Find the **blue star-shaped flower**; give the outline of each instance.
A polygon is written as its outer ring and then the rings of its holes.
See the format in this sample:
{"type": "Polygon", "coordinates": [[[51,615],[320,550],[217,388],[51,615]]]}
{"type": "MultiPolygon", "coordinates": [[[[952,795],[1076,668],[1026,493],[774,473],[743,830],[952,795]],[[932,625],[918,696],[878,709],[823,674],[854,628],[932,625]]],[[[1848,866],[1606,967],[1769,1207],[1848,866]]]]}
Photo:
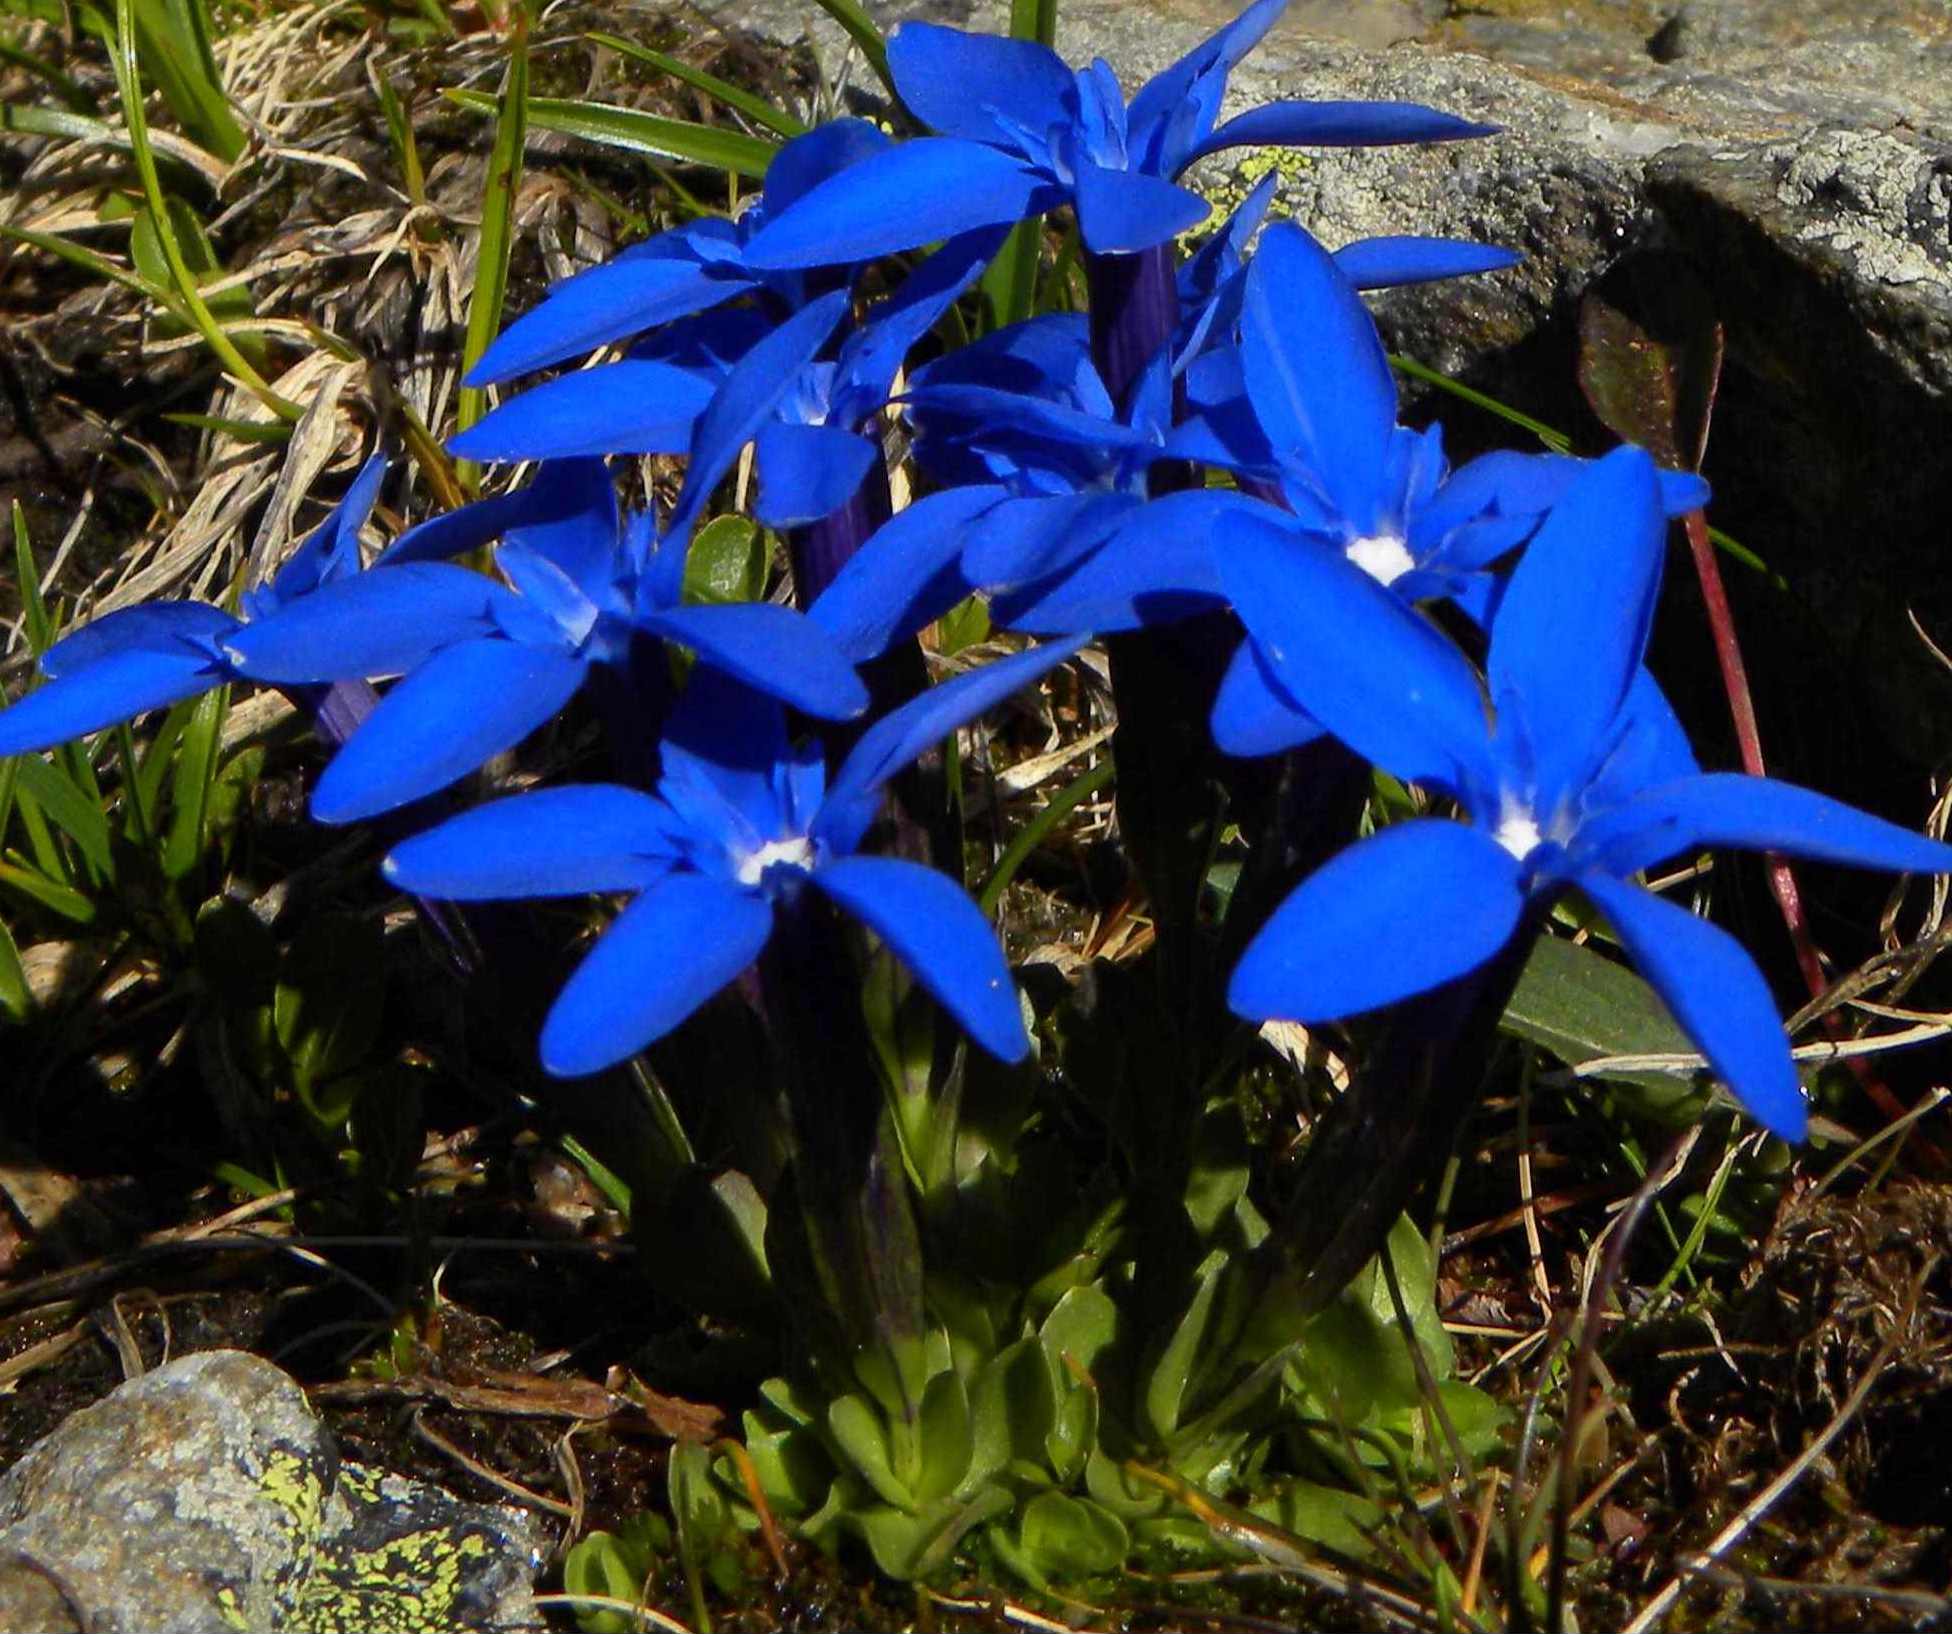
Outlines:
{"type": "MultiPolygon", "coordinates": [[[[763,315],[776,321],[818,293],[802,273],[769,271],[749,264],[746,248],[765,223],[821,184],[894,144],[865,120],[843,119],[826,123],[785,144],[770,162],[760,198],[736,220],[705,218],[657,235],[555,285],[538,305],[504,330],[470,372],[465,383],[478,388],[585,355],[604,346],[748,296],[759,298],[763,315]]],[[[645,385],[657,377],[640,370],[645,385]]]]}
{"type": "Polygon", "coordinates": [[[963,889],[919,863],[855,854],[878,809],[882,784],[948,733],[1062,662],[1074,647],[1049,646],[1020,653],[931,688],[866,731],[830,783],[816,746],[789,747],[776,702],[701,671],[672,719],[656,794],[610,785],[567,787],[516,796],[471,811],[396,847],[383,865],[389,880],[414,894],[463,901],[627,892],[634,896],[565,986],[545,1022],[540,1049],[545,1070],[564,1077],[593,1072],[624,1059],[673,1029],[759,955],[779,914],[795,912],[805,891],[816,892],[868,925],[981,1046],[1008,1062],[1028,1051],[1016,995],[993,931],[963,889]]]}
{"type": "Polygon", "coordinates": [[[1276,911],[1233,971],[1229,1001],[1242,1016],[1315,1022],[1341,1018],[1426,991],[1483,965],[1509,943],[1528,911],[1571,888],[1590,899],[1720,1077],[1762,1125],[1792,1140],[1803,1135],[1807,1114],[1772,997],[1746,952],[1725,932],[1633,883],[1637,871],[1697,847],[1731,845],[1859,866],[1952,873],[1952,849],[1811,792],[1764,778],[1701,773],[1642,667],[1667,532],[1654,465],[1628,447],[1584,470],[1529,544],[1492,616],[1485,681],[1436,629],[1346,559],[1269,525],[1245,525],[1220,563],[1228,593],[1282,688],[1342,741],[1392,774],[1457,799],[1469,823],[1419,818],[1382,830],[1313,874],[1276,911]]]}
{"type": "Polygon", "coordinates": [[[1230,71],[1276,20],[1287,0],[1259,1],[1140,89],[1128,105],[1112,71],[1101,59],[1075,72],[1044,45],[915,22],[902,23],[889,38],[888,62],[896,87],[911,113],[941,135],[898,145],[811,191],[792,208],[775,216],[747,248],[749,265],[784,268],[874,257],[988,225],[1008,224],[1067,202],[1074,205],[1088,255],[1125,254],[1158,246],[1205,219],[1209,205],[1176,180],[1197,159],[1226,148],[1245,145],[1347,146],[1445,140],[1484,135],[1491,129],[1411,103],[1278,101],[1219,124],[1219,109],[1230,71]]]}
{"type": "Polygon", "coordinates": [[[165,707],[234,681],[264,679],[238,660],[229,643],[247,623],[265,620],[332,585],[357,579],[360,565],[357,537],[375,502],[387,465],[378,453],[363,466],[343,499],[270,581],[243,594],[240,618],[205,603],[184,601],[141,605],[105,614],[53,644],[39,661],[46,683],[0,714],[0,757],[46,749],[154,709],[165,707]]]}
{"type": "MultiPolygon", "coordinates": [[[[673,531],[660,540],[647,513],[620,514],[612,481],[599,460],[555,461],[521,494],[465,507],[405,535],[374,570],[231,637],[229,646],[254,673],[285,681],[314,681],[350,675],[404,674],[319,779],[310,808],[319,821],[337,823],[365,819],[443,788],[549,721],[599,670],[614,674],[623,686],[663,684],[659,664],[639,662],[639,639],[677,642],[717,668],[820,718],[845,718],[866,708],[867,692],[852,666],[818,627],[791,609],[764,603],[683,606],[683,560],[696,499],[682,494],[673,531]],[[500,535],[496,563],[507,584],[434,558],[472,548],[500,535]]],[[[645,700],[637,731],[655,730],[662,694],[645,700]]]]}

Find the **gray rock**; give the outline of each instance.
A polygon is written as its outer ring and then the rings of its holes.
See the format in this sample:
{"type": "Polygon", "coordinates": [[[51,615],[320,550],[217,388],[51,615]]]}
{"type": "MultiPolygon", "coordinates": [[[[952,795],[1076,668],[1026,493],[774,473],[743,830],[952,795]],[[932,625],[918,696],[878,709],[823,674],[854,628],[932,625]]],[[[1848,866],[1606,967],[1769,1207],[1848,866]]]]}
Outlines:
{"type": "Polygon", "coordinates": [[[529,1587],[539,1558],[530,1522],[519,1512],[460,1502],[437,1488],[345,1464],[296,1383],[269,1362],[238,1351],[194,1354],[122,1386],[101,1402],[76,1413],[0,1478],[0,1626],[11,1630],[172,1631],[287,1630],[522,1629],[542,1627],[529,1587]]]}

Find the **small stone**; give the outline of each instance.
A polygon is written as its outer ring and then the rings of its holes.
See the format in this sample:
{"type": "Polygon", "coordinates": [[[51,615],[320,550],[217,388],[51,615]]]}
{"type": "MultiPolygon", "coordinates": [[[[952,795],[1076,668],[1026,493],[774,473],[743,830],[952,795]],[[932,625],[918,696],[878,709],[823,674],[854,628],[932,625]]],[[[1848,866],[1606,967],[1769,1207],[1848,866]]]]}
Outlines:
{"type": "Polygon", "coordinates": [[[540,1561],[529,1517],[515,1511],[461,1502],[435,1487],[340,1464],[336,1447],[295,1381],[270,1363],[242,1352],[214,1351],[188,1356],[135,1380],[71,1417],[0,1477],[0,1627],[19,1630],[159,1631],[306,1630],[539,1629],[530,1583],[540,1561]]]}

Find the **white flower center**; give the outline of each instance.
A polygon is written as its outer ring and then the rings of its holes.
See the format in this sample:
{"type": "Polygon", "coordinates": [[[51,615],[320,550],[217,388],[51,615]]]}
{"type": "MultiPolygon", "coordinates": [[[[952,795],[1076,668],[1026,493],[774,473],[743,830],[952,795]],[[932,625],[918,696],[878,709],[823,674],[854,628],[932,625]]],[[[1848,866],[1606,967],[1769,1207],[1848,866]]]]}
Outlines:
{"type": "Polygon", "coordinates": [[[1516,859],[1522,860],[1541,844],[1543,837],[1537,820],[1527,808],[1517,802],[1508,799],[1502,806],[1493,838],[1516,859]]]}
{"type": "Polygon", "coordinates": [[[769,868],[776,864],[786,864],[802,870],[811,870],[815,859],[814,844],[810,837],[801,836],[770,841],[739,859],[735,875],[742,885],[758,886],[769,868]]]}
{"type": "Polygon", "coordinates": [[[1348,559],[1384,586],[1388,586],[1413,568],[1416,564],[1403,539],[1393,534],[1386,533],[1358,538],[1347,546],[1345,553],[1348,559]]]}

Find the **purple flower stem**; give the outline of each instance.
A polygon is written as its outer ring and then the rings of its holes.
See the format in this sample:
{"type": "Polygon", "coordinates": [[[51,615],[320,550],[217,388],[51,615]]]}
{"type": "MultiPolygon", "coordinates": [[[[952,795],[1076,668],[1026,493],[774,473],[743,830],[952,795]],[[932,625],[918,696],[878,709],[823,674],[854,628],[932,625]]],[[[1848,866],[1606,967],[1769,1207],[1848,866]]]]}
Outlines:
{"type": "Polygon", "coordinates": [[[1307,1205],[1279,1222],[1257,1253],[1266,1277],[1260,1308],[1286,1331],[1325,1308],[1378,1252],[1395,1222],[1445,1166],[1480,1095],[1500,1022],[1551,907],[1535,900],[1504,949],[1476,970],[1380,1013],[1365,1060],[1313,1139],[1292,1193],[1307,1205]]]}
{"type": "Polygon", "coordinates": [[[904,1356],[919,1347],[925,1329],[921,1247],[902,1162],[861,1009],[857,964],[845,928],[831,904],[809,887],[777,906],[774,933],[758,962],[758,994],[784,1086],[793,1164],[793,1189],[803,1218],[820,1303],[838,1323],[842,1354],[885,1405],[912,1417],[920,1403],[906,1401],[904,1356]]]}
{"type": "Polygon", "coordinates": [[[1133,255],[1085,255],[1084,260],[1090,307],[1090,338],[1093,361],[1113,401],[1122,403],[1139,374],[1172,336],[1179,316],[1174,247],[1170,241],[1133,255]]]}

